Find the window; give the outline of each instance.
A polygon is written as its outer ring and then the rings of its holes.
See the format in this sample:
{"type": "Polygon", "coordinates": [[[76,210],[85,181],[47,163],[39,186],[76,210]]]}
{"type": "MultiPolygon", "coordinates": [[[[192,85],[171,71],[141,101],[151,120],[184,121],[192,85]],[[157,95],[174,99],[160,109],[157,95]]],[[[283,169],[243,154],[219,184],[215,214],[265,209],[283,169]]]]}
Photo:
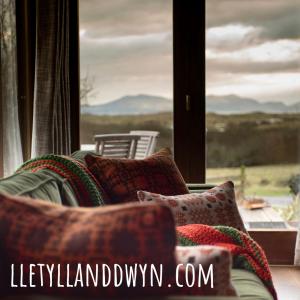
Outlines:
{"type": "Polygon", "coordinates": [[[207,141],[207,183],[219,183],[226,180],[232,180],[236,183],[241,211],[250,228],[272,228],[283,229],[294,225],[293,221],[298,221],[300,216],[300,202],[298,193],[300,184],[300,146],[299,142],[300,124],[300,41],[299,37],[300,27],[300,6],[298,1],[252,1],[210,0],[206,3],[206,113],[207,141]],[[249,210],[244,207],[255,206],[271,206],[260,210],[249,210]]]}
{"type": "Polygon", "coordinates": [[[147,130],[160,132],[157,148],[164,147],[173,148],[173,94],[172,17],[172,0],[141,1],[133,0],[128,1],[80,0],[80,58],[81,80],[81,139],[82,149],[94,149],[94,142],[93,138],[95,134],[127,133],[133,130],[147,130]]]}

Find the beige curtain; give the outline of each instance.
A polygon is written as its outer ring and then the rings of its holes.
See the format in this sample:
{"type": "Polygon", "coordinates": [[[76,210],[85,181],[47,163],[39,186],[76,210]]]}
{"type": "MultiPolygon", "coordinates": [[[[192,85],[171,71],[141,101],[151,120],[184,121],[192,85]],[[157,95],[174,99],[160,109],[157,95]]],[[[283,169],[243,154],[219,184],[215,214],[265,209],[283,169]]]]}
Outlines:
{"type": "MultiPolygon", "coordinates": [[[[295,257],[294,264],[298,266],[300,266],[300,222],[299,223],[297,238],[296,245],[295,253],[295,257]]],[[[299,220],[300,220],[300,216],[299,215],[299,220]]]]}
{"type": "Polygon", "coordinates": [[[1,136],[1,141],[0,145],[1,149],[1,161],[2,175],[6,176],[12,174],[23,161],[20,135],[20,131],[18,113],[17,84],[17,60],[16,37],[15,0],[0,0],[0,56],[1,72],[0,70],[1,82],[0,90],[1,96],[0,106],[1,136]]]}
{"type": "Polygon", "coordinates": [[[34,96],[33,128],[32,141],[32,157],[50,153],[61,154],[69,154],[71,151],[71,122],[70,99],[70,88],[69,65],[70,61],[69,52],[69,37],[70,33],[69,10],[69,0],[37,0],[36,33],[36,50],[35,73],[34,96]]]}

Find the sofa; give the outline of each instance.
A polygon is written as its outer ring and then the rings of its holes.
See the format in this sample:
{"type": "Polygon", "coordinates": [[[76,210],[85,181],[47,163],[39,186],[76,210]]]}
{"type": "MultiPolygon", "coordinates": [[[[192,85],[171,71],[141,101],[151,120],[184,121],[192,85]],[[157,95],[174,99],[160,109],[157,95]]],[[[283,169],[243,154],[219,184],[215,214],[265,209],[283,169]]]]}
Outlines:
{"type": "MultiPolygon", "coordinates": [[[[85,151],[79,151],[68,157],[51,155],[27,162],[14,174],[10,176],[0,180],[0,194],[5,194],[29,197],[33,199],[41,199],[47,202],[53,202],[56,204],[75,208],[82,206],[89,206],[91,207],[103,205],[101,202],[101,188],[87,167],[84,158],[88,153],[85,151]],[[85,202],[87,198],[92,199],[89,204],[85,202]]],[[[220,299],[269,300],[273,299],[271,295],[260,279],[254,274],[245,270],[232,268],[231,273],[231,282],[236,291],[238,296],[229,296],[225,297],[217,296],[209,296],[211,297],[202,296],[199,298],[216,300],[220,299]]],[[[40,295],[33,294],[31,295],[22,295],[22,299],[50,299],[63,299],[58,296],[40,295]]],[[[198,299],[198,297],[186,295],[179,295],[175,296],[155,296],[154,299],[198,299]]],[[[206,185],[194,185],[190,187],[190,192],[204,192],[212,186],[206,185]]],[[[15,299],[20,296],[6,295],[4,299],[15,299]]],[[[73,296],[71,298],[78,298],[73,296]]]]}

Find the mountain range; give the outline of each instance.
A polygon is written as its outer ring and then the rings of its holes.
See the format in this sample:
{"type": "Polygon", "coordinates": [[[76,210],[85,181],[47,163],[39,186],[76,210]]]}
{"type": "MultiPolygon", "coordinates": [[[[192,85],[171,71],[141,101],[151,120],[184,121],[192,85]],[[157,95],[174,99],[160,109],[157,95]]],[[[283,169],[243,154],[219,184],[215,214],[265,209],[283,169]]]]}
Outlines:
{"type": "MultiPolygon", "coordinates": [[[[125,96],[113,101],[104,104],[94,105],[87,105],[81,106],[81,114],[104,115],[126,115],[149,114],[153,114],[163,112],[168,112],[172,111],[172,102],[170,99],[158,96],[141,94],[139,95],[132,95],[125,96]]],[[[221,114],[241,114],[254,112],[273,113],[300,113],[300,101],[294,104],[288,105],[282,102],[260,102],[254,99],[242,97],[235,95],[226,95],[222,96],[208,95],[206,98],[206,111],[221,114]]]]}

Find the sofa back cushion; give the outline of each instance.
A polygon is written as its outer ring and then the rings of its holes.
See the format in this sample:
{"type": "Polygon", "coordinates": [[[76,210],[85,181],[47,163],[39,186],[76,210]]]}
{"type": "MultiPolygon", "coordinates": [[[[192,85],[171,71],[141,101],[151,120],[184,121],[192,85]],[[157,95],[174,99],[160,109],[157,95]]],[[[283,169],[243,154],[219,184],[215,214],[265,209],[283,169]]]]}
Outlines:
{"type": "MultiPolygon", "coordinates": [[[[41,170],[35,173],[28,172],[24,172],[16,173],[8,177],[4,178],[0,180],[0,192],[5,193],[12,195],[27,196],[33,198],[41,199],[45,200],[59,204],[62,204],[64,200],[61,191],[69,188],[62,179],[51,176],[47,173],[47,170],[41,170]]],[[[72,199],[72,194],[70,194],[70,195],[72,199]]]]}
{"type": "Polygon", "coordinates": [[[94,174],[105,193],[104,198],[105,201],[112,204],[138,201],[136,192],[139,190],[145,190],[156,193],[161,193],[165,195],[175,195],[188,193],[188,189],[179,171],[168,150],[164,149],[142,160],[108,158],[90,155],[85,157],[89,170],[94,174]]]}
{"type": "MultiPolygon", "coordinates": [[[[136,288],[126,286],[124,282],[120,287],[115,288],[112,283],[106,288],[102,287],[101,277],[103,264],[107,265],[110,270],[114,270],[114,265],[119,264],[124,270],[125,264],[134,266],[136,264],[149,265],[154,264],[159,271],[159,265],[163,263],[164,271],[164,281],[169,282],[175,267],[174,251],[176,242],[175,228],[172,214],[167,207],[152,204],[140,205],[139,203],[92,208],[71,208],[22,197],[0,195],[0,228],[1,252],[5,253],[5,263],[15,265],[15,279],[19,266],[23,265],[23,284],[29,285],[29,273],[30,263],[35,265],[34,282],[38,285],[33,289],[28,288],[12,289],[22,293],[29,292],[56,295],[114,296],[163,294],[165,292],[169,292],[167,288],[155,289],[148,286],[142,288],[142,276],[138,271],[136,288]],[[82,265],[83,274],[85,274],[85,266],[90,265],[95,272],[96,263],[99,267],[99,286],[95,287],[90,282],[90,288],[79,288],[57,287],[58,265],[60,263],[60,282],[66,285],[66,281],[74,285],[78,262],[82,265]],[[43,267],[44,286],[40,287],[41,277],[37,264],[54,265],[54,285],[50,287],[49,272],[43,267]],[[68,272],[68,263],[70,267],[68,272]]],[[[0,270],[9,276],[11,268],[0,270]]],[[[16,279],[15,284],[21,283],[16,279]]],[[[147,269],[147,275],[151,269],[147,269]]]]}
{"type": "Polygon", "coordinates": [[[241,217],[239,213],[235,198],[234,184],[230,181],[228,181],[205,192],[201,193],[193,193],[184,195],[172,196],[168,196],[142,191],[138,191],[138,197],[141,202],[154,202],[164,204],[171,208],[177,226],[192,224],[219,225],[231,226],[245,232],[247,232],[241,217]]]}

